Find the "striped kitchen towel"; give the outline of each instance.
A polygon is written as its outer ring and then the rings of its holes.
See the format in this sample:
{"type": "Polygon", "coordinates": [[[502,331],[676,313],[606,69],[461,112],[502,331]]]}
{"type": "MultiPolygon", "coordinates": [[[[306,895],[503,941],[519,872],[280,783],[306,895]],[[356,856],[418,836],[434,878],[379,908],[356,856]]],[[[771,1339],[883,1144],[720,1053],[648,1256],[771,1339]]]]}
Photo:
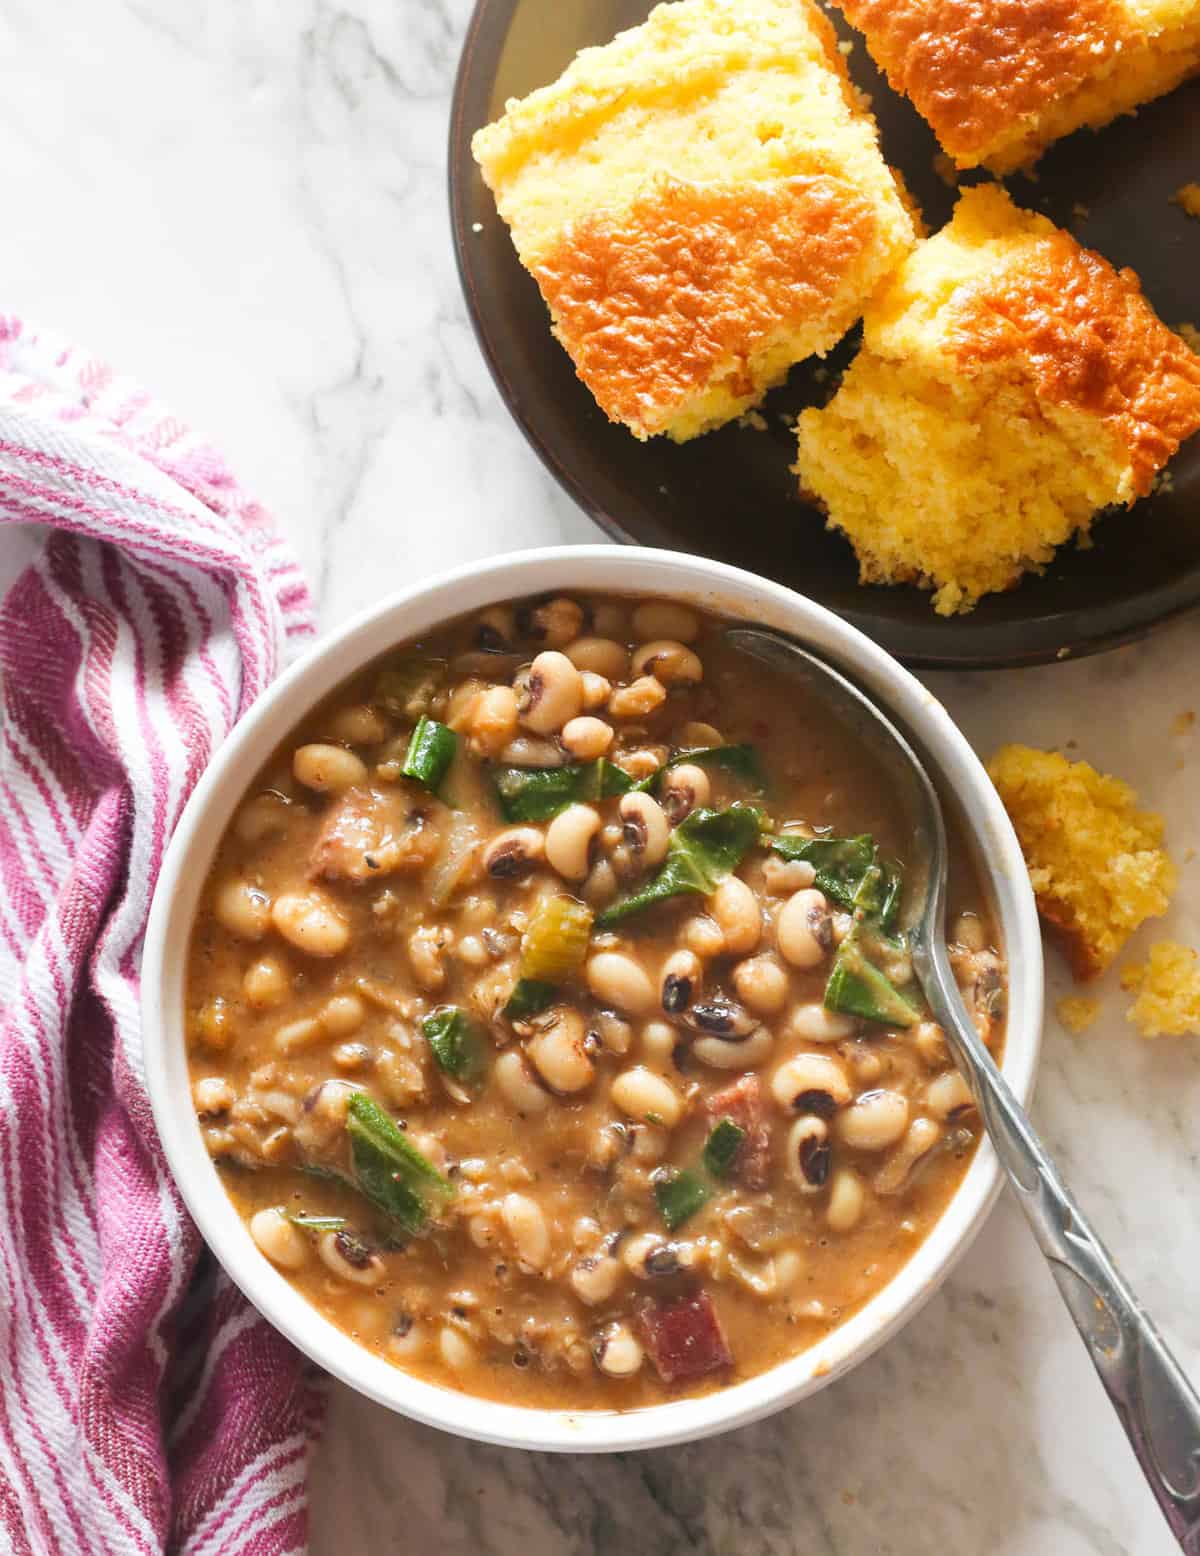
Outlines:
{"type": "Polygon", "coordinates": [[[313,628],[309,595],[296,563],[266,513],[241,492],[221,459],[135,386],[87,356],[0,314],[0,523],[46,526],[43,546],[0,609],[0,1551],[71,1556],[172,1552],[195,1556],[267,1556],[306,1549],[305,1470],[320,1425],[321,1392],[297,1356],[205,1257],[163,1161],[144,1085],[138,1003],[140,955],[151,891],[179,812],[215,747],[313,628]]]}

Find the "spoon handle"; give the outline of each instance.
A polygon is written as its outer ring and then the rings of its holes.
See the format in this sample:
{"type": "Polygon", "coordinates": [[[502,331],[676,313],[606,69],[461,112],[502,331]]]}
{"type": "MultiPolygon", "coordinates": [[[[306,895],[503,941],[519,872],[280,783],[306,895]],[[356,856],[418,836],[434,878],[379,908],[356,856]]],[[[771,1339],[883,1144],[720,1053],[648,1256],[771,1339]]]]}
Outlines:
{"type": "Polygon", "coordinates": [[[1146,1477],[1181,1548],[1191,1556],[1200,1556],[1200,1399],[1075,1200],[978,1035],[964,1005],[943,950],[939,947],[927,962],[926,994],[974,1095],[991,1141],[1012,1185],[1146,1477]]]}

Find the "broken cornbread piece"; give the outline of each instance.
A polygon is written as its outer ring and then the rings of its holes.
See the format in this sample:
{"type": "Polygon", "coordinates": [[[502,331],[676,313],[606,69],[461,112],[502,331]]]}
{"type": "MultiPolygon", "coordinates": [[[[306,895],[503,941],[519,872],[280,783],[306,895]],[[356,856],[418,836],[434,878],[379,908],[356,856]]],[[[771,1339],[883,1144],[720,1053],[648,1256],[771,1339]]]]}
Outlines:
{"type": "Polygon", "coordinates": [[[829,404],[802,412],[798,422],[800,488],[825,508],[830,527],[843,529],[856,550],[864,583],[915,582],[934,590],[934,607],[942,615],[971,609],[983,594],[1012,587],[1026,570],[1041,570],[1071,535],[1085,536],[1097,511],[1111,504],[1129,504],[1149,490],[1156,473],[1200,424],[1200,358],[1156,317],[1131,270],[1118,272],[1046,219],[1016,207],[999,185],[964,190],[949,226],[916,248],[872,300],[864,317],[864,344],[829,404]]]}
{"type": "Polygon", "coordinates": [[[1200,67],[1200,0],[836,0],[850,21],[864,32],[868,48],[895,90],[908,96],[961,168],[984,165],[1001,174],[1032,163],[1054,140],[1085,126],[1096,128],[1171,90],[1200,67]]]}
{"type": "Polygon", "coordinates": [[[1098,1000],[1079,996],[1065,996],[1056,1002],[1056,1012],[1061,1022],[1073,1033],[1079,1034],[1088,1029],[1095,1021],[1099,1013],[1100,1005],[1098,1000]]]}
{"type": "Polygon", "coordinates": [[[899,185],[880,154],[875,124],[851,85],[829,21],[811,0],[679,0],[655,7],[644,24],[580,54],[555,83],[507,104],[503,118],[476,133],[472,148],[523,264],[534,276],[550,311],[553,329],[601,408],[641,440],[660,433],[682,442],[743,414],[800,359],[826,353],[857,320],[874,287],[914,243],[914,224],[899,185]]]}
{"type": "Polygon", "coordinates": [[[1177,204],[1190,216],[1200,219],[1200,183],[1190,182],[1177,189],[1172,197],[1173,202],[1177,204]]]}
{"type": "Polygon", "coordinates": [[[1148,963],[1144,966],[1123,969],[1122,986],[1139,988],[1139,993],[1126,1016],[1145,1037],[1200,1035],[1200,958],[1195,950],[1172,941],[1163,941],[1151,945],[1148,963]]]}
{"type": "Polygon", "coordinates": [[[1109,967],[1130,935],[1146,918],[1164,913],[1176,883],[1176,868],[1162,848],[1163,823],[1160,816],[1138,810],[1136,792],[1121,780],[1101,774],[1085,762],[1071,762],[1059,754],[1012,743],[999,749],[987,767],[1018,835],[1043,922],[1057,936],[1079,980],[1095,977],[1109,967]]]}

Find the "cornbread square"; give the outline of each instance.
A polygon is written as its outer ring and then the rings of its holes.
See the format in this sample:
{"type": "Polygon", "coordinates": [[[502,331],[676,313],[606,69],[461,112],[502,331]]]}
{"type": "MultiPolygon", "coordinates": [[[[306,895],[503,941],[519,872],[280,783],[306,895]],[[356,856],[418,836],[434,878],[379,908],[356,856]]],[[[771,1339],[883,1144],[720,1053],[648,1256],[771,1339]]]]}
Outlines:
{"type": "Polygon", "coordinates": [[[476,133],[472,148],[523,263],[536,279],[551,314],[553,329],[603,411],[643,440],[659,433],[683,442],[742,414],[804,357],[825,354],[857,319],[875,286],[914,243],[914,224],[896,179],[881,157],[875,124],[850,84],[830,23],[810,0],[679,0],[655,7],[644,24],[579,54],[556,83],[507,104],[503,118],[476,133]]]}
{"type": "Polygon", "coordinates": [[[908,96],[933,129],[942,147],[962,169],[982,164],[1001,174],[1032,163],[1053,141],[1084,126],[1096,128],[1171,90],[1200,67],[1200,0],[836,0],[850,21],[865,33],[868,49],[895,89],[908,96]]]}
{"type": "Polygon", "coordinates": [[[935,609],[944,615],[972,609],[982,595],[1014,586],[1025,570],[1040,570],[1071,535],[1085,537],[1096,512],[1111,504],[1129,504],[1149,490],[1156,473],[1200,424],[1200,358],[1154,315],[1132,270],[1118,271],[1046,219],[1018,208],[997,184],[964,190],[949,225],[914,250],[872,300],[864,317],[864,344],[828,406],[804,411],[798,421],[800,486],[852,540],[864,583],[916,583],[932,589],[935,609]]]}
{"type": "Polygon", "coordinates": [[[1101,774],[1084,761],[1071,762],[1060,754],[1013,743],[998,750],[987,768],[1017,832],[1042,919],[1059,940],[1080,982],[1099,975],[1111,965],[1124,943],[1146,918],[1165,913],[1177,879],[1174,865],[1162,848],[1163,818],[1137,809],[1137,793],[1120,779],[1101,774]]]}
{"type": "Polygon", "coordinates": [[[1173,941],[1162,941],[1151,945],[1148,965],[1123,968],[1122,983],[1124,987],[1135,987],[1140,991],[1126,1016],[1144,1037],[1200,1035],[1200,958],[1195,950],[1173,941]]]}

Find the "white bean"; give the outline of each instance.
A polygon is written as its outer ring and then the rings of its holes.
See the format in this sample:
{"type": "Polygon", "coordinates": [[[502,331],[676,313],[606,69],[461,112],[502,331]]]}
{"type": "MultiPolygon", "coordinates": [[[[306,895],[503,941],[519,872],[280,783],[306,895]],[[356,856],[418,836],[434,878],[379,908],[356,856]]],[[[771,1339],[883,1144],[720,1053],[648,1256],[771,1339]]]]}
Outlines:
{"type": "Polygon", "coordinates": [[[809,969],[820,965],[833,947],[832,927],[828,902],[823,893],[812,887],[794,893],[781,907],[776,918],[776,939],[780,952],[789,963],[798,968],[809,969]]]}
{"type": "Polygon", "coordinates": [[[550,821],[545,838],[545,852],[548,863],[566,880],[577,881],[585,879],[589,871],[589,855],[592,841],[601,824],[601,817],[591,805],[576,803],[569,806],[550,821]]]}
{"type": "Polygon", "coordinates": [[[241,880],[232,880],[219,887],[213,900],[213,914],[219,924],[241,940],[255,941],[261,939],[269,926],[272,909],[271,900],[267,893],[241,880]]]}
{"type": "Polygon", "coordinates": [[[904,1134],[908,1126],[909,1106],[906,1096],[898,1092],[889,1090],[876,1090],[863,1094],[839,1116],[839,1133],[842,1141],[853,1149],[872,1151],[882,1150],[896,1143],[904,1134]]]}
{"type": "Polygon", "coordinates": [[[925,1093],[926,1104],[935,1117],[942,1120],[953,1120],[976,1107],[970,1088],[958,1070],[952,1070],[939,1075],[927,1085],[925,1093]]]}
{"type": "Polygon", "coordinates": [[[366,766],[356,754],[342,746],[318,743],[312,743],[299,747],[294,753],[292,766],[293,774],[297,781],[309,788],[321,793],[337,793],[365,783],[368,777],[366,766]]]}
{"type": "Polygon", "coordinates": [[[826,1222],[832,1231],[845,1232],[851,1230],[860,1220],[865,1204],[865,1187],[860,1177],[851,1168],[840,1168],[833,1174],[826,1211],[826,1222]]]}
{"type": "Polygon", "coordinates": [[[282,1269],[297,1270],[307,1262],[309,1249],[307,1239],[279,1208],[268,1208],[256,1212],[249,1222],[249,1230],[255,1243],[268,1259],[282,1269]]]}
{"type": "Polygon", "coordinates": [[[613,1081],[610,1094],[614,1103],[628,1116],[638,1121],[656,1124],[669,1129],[677,1123],[682,1115],[683,1105],[678,1093],[666,1079],[641,1066],[636,1066],[617,1075],[613,1081]]]}
{"type": "Polygon", "coordinates": [[[758,900],[751,888],[737,876],[730,876],[717,889],[709,899],[709,909],[722,932],[726,952],[735,955],[744,955],[756,949],[761,937],[762,919],[758,900]]]}
{"type": "Polygon", "coordinates": [[[807,1002],[796,1005],[786,1019],[785,1033],[788,1037],[802,1041],[830,1043],[852,1036],[857,1029],[858,1023],[854,1018],[827,1010],[821,1003],[807,1002]]]}
{"type": "Polygon", "coordinates": [[[745,1005],[760,1015],[775,1015],[785,1006],[788,997],[789,983],[787,972],[768,956],[757,956],[741,962],[733,969],[732,978],[736,992],[745,1005]]]}
{"type": "Polygon", "coordinates": [[[671,1063],[677,1045],[680,1040],[678,1032],[670,1023],[660,1020],[651,1020],[641,1028],[640,1039],[643,1056],[654,1064],[665,1067],[671,1063]]]}
{"type": "Polygon", "coordinates": [[[640,643],[666,638],[687,644],[694,642],[700,632],[700,623],[697,614],[684,606],[668,601],[646,601],[635,608],[632,619],[633,637],[640,643]]]}
{"type": "Polygon", "coordinates": [[[589,991],[602,1003],[634,1015],[647,1015],[655,1008],[657,1001],[654,985],[643,967],[631,957],[621,952],[605,951],[593,955],[587,963],[586,976],[589,991]]]}
{"type": "Polygon", "coordinates": [[[288,995],[290,984],[287,970],[277,958],[266,955],[250,965],[243,976],[242,987],[246,1002],[254,1009],[267,1009],[279,1005],[288,995]]]}
{"type": "Polygon", "coordinates": [[[439,1333],[438,1341],[439,1351],[442,1361],[455,1371],[462,1371],[474,1364],[476,1354],[475,1349],[468,1338],[458,1330],[449,1326],[444,1326],[439,1333]]]}
{"type": "Polygon", "coordinates": [[[605,677],[590,671],[581,671],[582,700],[584,709],[591,711],[602,707],[607,703],[612,691],[612,683],[605,677]]]}
{"type": "Polygon", "coordinates": [[[305,954],[322,958],[340,954],[349,945],[350,927],[331,900],[314,889],[303,892],[284,893],[276,899],[271,910],[272,923],[282,936],[305,954]]]}
{"type": "Polygon", "coordinates": [[[493,1067],[493,1074],[502,1096],[520,1114],[537,1114],[545,1111],[550,1103],[550,1096],[538,1083],[530,1072],[520,1052],[511,1048],[497,1058],[493,1067]]]}
{"type": "Polygon", "coordinates": [[[501,1219],[513,1241],[520,1262],[528,1271],[539,1272],[545,1268],[550,1254],[550,1235],[542,1210],[534,1200],[522,1194],[510,1193],[502,1200],[500,1209],[501,1219]]]}
{"type": "Polygon", "coordinates": [[[562,730],[561,739],[564,748],[578,761],[584,762],[595,760],[605,755],[613,743],[614,732],[610,724],[599,718],[587,715],[582,715],[568,721],[562,730]]]}

